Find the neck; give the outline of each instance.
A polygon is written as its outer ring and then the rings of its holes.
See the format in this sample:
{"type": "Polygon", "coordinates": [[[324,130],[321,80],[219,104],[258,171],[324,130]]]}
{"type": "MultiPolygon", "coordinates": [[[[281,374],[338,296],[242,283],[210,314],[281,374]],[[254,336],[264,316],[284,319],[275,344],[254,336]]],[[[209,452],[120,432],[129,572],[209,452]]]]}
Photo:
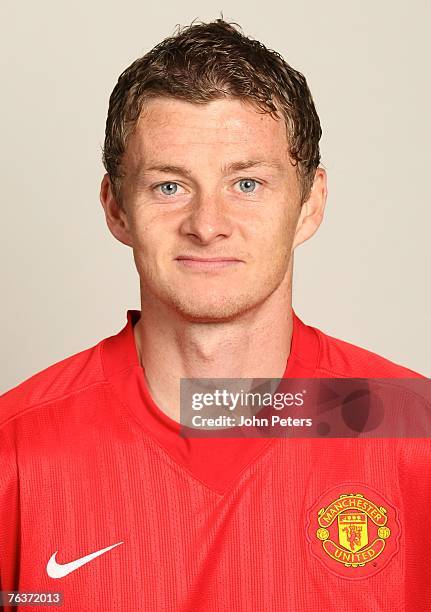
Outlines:
{"type": "Polygon", "coordinates": [[[291,301],[291,283],[282,284],[266,301],[232,321],[219,323],[202,323],[187,321],[176,312],[164,305],[141,298],[141,317],[134,329],[135,340],[140,361],[144,368],[147,385],[154,400],[160,409],[176,422],[180,421],[180,378],[282,378],[285,371],[290,350],[293,325],[291,301]]]}

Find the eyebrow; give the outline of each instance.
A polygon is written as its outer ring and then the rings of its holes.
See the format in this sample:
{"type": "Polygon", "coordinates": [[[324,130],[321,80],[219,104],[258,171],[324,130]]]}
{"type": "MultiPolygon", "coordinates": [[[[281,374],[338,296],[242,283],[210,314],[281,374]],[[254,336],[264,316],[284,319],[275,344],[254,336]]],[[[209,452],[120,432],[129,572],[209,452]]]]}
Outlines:
{"type": "MultiPolygon", "coordinates": [[[[232,162],[223,166],[223,172],[226,174],[255,167],[259,167],[263,166],[280,171],[286,170],[281,161],[273,160],[251,159],[242,161],[232,162]]],[[[174,173],[181,174],[190,178],[192,176],[192,172],[187,168],[182,166],[167,164],[162,164],[158,165],[154,165],[147,168],[144,168],[138,173],[145,176],[148,172],[156,171],[164,173],[174,173]]]]}

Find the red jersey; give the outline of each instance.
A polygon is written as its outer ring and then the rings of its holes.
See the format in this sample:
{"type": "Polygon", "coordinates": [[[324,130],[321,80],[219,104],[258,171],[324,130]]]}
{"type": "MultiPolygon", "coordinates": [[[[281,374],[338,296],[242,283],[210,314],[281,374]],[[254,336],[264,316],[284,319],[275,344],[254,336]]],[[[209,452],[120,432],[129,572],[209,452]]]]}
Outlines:
{"type": "MultiPolygon", "coordinates": [[[[149,393],[135,345],[133,326],[141,315],[138,310],[128,310],[126,326],[112,336],[41,371],[4,394],[0,400],[0,587],[4,591],[61,593],[63,611],[240,612],[325,610],[329,611],[431,611],[431,535],[427,512],[431,506],[430,439],[186,438],[179,436],[180,425],[161,412],[149,393]]],[[[334,338],[302,322],[293,311],[293,332],[290,352],[284,377],[360,377],[391,378],[420,376],[414,372],[366,350],[334,338]]],[[[10,608],[6,605],[3,610],[40,610],[35,604],[10,608]]]]}

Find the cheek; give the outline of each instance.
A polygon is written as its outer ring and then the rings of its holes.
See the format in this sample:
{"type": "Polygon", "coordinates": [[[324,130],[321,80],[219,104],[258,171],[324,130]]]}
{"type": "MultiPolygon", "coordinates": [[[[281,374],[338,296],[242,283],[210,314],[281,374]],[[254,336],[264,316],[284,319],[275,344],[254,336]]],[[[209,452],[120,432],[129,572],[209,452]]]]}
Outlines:
{"type": "Polygon", "coordinates": [[[272,252],[276,256],[284,255],[286,251],[290,251],[294,236],[295,224],[293,217],[283,210],[279,215],[275,215],[265,221],[262,225],[258,234],[257,239],[261,248],[267,252],[272,252]]]}
{"type": "Polygon", "coordinates": [[[143,210],[138,207],[137,206],[130,221],[130,228],[133,240],[133,246],[136,251],[140,253],[146,253],[152,251],[156,242],[157,237],[154,224],[147,214],[146,216],[143,210]]]}
{"type": "Polygon", "coordinates": [[[157,240],[148,226],[144,226],[141,224],[133,227],[132,235],[133,243],[133,255],[138,268],[143,271],[147,269],[147,270],[154,266],[154,261],[156,256],[157,246],[157,240]]]}
{"type": "Polygon", "coordinates": [[[147,278],[155,278],[162,277],[168,267],[168,261],[172,259],[171,254],[169,236],[158,225],[150,223],[146,225],[141,223],[134,234],[133,249],[135,262],[140,272],[147,278]]]}
{"type": "Polygon", "coordinates": [[[174,219],[169,218],[166,214],[164,215],[150,208],[141,205],[137,206],[131,221],[131,230],[136,248],[145,252],[161,252],[166,251],[173,238],[177,230],[177,226],[174,219]]]}

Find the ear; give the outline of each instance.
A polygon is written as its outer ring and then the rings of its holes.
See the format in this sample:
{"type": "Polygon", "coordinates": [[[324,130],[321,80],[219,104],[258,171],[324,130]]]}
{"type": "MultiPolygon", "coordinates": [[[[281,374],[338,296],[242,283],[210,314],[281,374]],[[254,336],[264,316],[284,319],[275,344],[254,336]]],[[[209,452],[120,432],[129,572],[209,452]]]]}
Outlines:
{"type": "Polygon", "coordinates": [[[326,171],[319,166],[316,170],[312,187],[307,200],[302,205],[300,215],[297,223],[296,230],[292,246],[292,251],[299,245],[306,241],[316,232],[322,221],[327,197],[327,178],[326,171]]]}
{"type": "Polygon", "coordinates": [[[112,185],[108,174],[106,173],[102,179],[100,193],[100,201],[104,209],[107,224],[110,231],[117,240],[128,246],[132,246],[132,242],[129,224],[126,212],[123,208],[117,201],[113,194],[112,185]]]}

